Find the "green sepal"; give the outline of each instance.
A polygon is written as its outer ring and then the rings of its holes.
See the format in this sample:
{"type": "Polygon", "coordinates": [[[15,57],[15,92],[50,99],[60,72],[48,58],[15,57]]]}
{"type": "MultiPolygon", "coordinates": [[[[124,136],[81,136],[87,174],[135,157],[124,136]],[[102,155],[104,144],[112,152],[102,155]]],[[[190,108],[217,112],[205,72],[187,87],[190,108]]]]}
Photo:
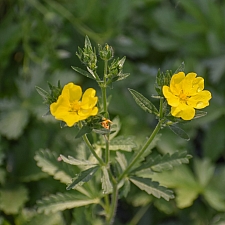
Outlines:
{"type": "Polygon", "coordinates": [[[86,77],[93,79],[95,79],[95,77],[93,77],[93,75],[86,71],[78,67],[71,66],[71,68],[80,74],[86,77]]]}
{"type": "Polygon", "coordinates": [[[197,119],[207,115],[207,112],[198,110],[196,110],[195,115],[193,119],[197,119]]]}
{"type": "Polygon", "coordinates": [[[185,64],[183,61],[179,67],[178,67],[174,73],[175,74],[179,73],[180,72],[184,72],[185,68],[185,64]]]}
{"type": "Polygon", "coordinates": [[[73,178],[71,183],[68,185],[66,189],[69,190],[77,187],[78,186],[82,186],[84,183],[89,181],[97,171],[99,168],[99,166],[95,166],[83,171],[75,177],[73,178]]]}
{"type": "Polygon", "coordinates": [[[159,113],[157,109],[151,101],[150,101],[141,94],[138,92],[132,89],[128,89],[132,95],[136,103],[145,111],[149,113],[152,113],[158,116],[159,114],[159,113]]]}
{"type": "Polygon", "coordinates": [[[190,138],[186,132],[182,129],[176,125],[172,125],[168,127],[175,133],[175,134],[184,139],[188,141],[189,139],[190,141],[190,138]]]}
{"type": "Polygon", "coordinates": [[[48,100],[51,96],[48,92],[41,88],[37,86],[35,87],[39,95],[43,98],[44,102],[44,103],[48,103],[48,100]]]}
{"type": "Polygon", "coordinates": [[[82,127],[78,132],[75,137],[76,138],[74,139],[79,138],[86,134],[91,132],[93,129],[91,127],[83,125],[82,127]]]}
{"type": "Polygon", "coordinates": [[[157,182],[155,181],[151,181],[153,180],[149,178],[131,177],[130,180],[130,181],[142,190],[146,191],[148,194],[152,194],[154,196],[158,198],[162,198],[161,197],[168,201],[174,198],[174,195],[172,191],[163,186],[159,186],[161,185],[157,182]]]}

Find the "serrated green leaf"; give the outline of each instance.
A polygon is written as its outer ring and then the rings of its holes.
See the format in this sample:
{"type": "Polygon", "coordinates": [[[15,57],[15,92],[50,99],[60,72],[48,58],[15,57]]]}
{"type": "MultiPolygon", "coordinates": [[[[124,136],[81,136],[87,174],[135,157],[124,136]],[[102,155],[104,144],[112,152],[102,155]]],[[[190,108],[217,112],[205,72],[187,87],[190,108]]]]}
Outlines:
{"type": "Polygon", "coordinates": [[[121,197],[125,197],[126,198],[130,190],[130,180],[127,178],[125,178],[124,181],[124,183],[120,190],[119,195],[121,197]]]}
{"type": "Polygon", "coordinates": [[[186,164],[189,163],[189,159],[191,158],[191,155],[188,155],[186,151],[182,152],[176,152],[171,155],[168,153],[162,156],[161,155],[157,155],[157,156],[153,158],[148,160],[148,162],[144,163],[133,171],[134,172],[142,171],[147,170],[151,173],[154,171],[157,172],[161,172],[165,170],[171,170],[176,166],[178,166],[182,164],[186,164]]]}
{"type": "Polygon", "coordinates": [[[126,168],[127,166],[127,160],[124,154],[123,154],[118,151],[116,153],[116,157],[115,158],[119,164],[123,172],[126,168]]]}
{"type": "Polygon", "coordinates": [[[109,175],[107,170],[105,166],[102,167],[102,172],[103,172],[101,180],[102,184],[103,194],[108,194],[112,192],[113,188],[113,187],[109,178],[109,175]]]}
{"type": "MultiPolygon", "coordinates": [[[[123,151],[127,151],[129,152],[136,147],[136,145],[132,137],[129,137],[119,136],[115,138],[110,141],[110,144],[109,149],[113,151],[121,150],[123,151]]],[[[102,146],[103,148],[106,146],[102,146]]]]}
{"type": "Polygon", "coordinates": [[[80,74],[86,77],[93,79],[95,79],[93,76],[93,75],[86,71],[78,67],[71,66],[71,68],[80,74]]]}
{"type": "Polygon", "coordinates": [[[43,212],[47,214],[65,210],[66,209],[71,209],[77,207],[79,207],[91,204],[97,204],[99,201],[99,199],[97,198],[92,199],[80,194],[80,193],[75,192],[74,194],[66,193],[59,193],[55,195],[51,195],[42,199],[42,200],[37,201],[38,213],[42,213],[43,212]]]}
{"type": "Polygon", "coordinates": [[[92,49],[92,46],[89,38],[86,34],[85,39],[85,48],[89,48],[92,49]]]}
{"type": "Polygon", "coordinates": [[[0,190],[0,209],[6,214],[17,214],[19,211],[23,206],[28,199],[28,193],[27,189],[23,186],[19,185],[21,186],[7,187],[5,188],[0,190]]]}
{"type": "Polygon", "coordinates": [[[147,178],[131,177],[130,180],[133,183],[142,190],[146,191],[148,194],[152,194],[154,196],[158,198],[162,198],[161,197],[168,201],[174,198],[173,192],[165,187],[159,185],[159,183],[151,180],[152,179],[147,178]]]}
{"type": "Polygon", "coordinates": [[[184,139],[188,141],[189,139],[190,141],[190,138],[186,132],[182,129],[176,125],[172,125],[168,127],[175,133],[175,134],[184,139]]]}
{"type": "Polygon", "coordinates": [[[162,173],[155,173],[152,175],[152,179],[159,181],[161,184],[166,186],[170,188],[174,188],[176,193],[176,197],[175,200],[179,208],[183,208],[191,206],[193,202],[203,190],[202,191],[202,186],[197,182],[193,174],[187,166],[183,165],[174,169],[170,171],[165,171],[162,173]]]}
{"type": "Polygon", "coordinates": [[[82,166],[86,166],[97,165],[95,164],[94,163],[87,160],[81,160],[75,159],[75,158],[71,156],[65,157],[64,155],[60,155],[60,158],[66,163],[70,164],[71,165],[82,166]]]}
{"type": "Polygon", "coordinates": [[[85,134],[90,133],[92,130],[92,128],[88,126],[82,126],[82,127],[78,132],[75,137],[76,138],[80,138],[81,137],[85,134]]]}
{"type": "Polygon", "coordinates": [[[191,155],[188,155],[187,152],[176,152],[171,155],[168,153],[161,157],[160,155],[155,158],[152,166],[151,167],[152,170],[158,172],[160,172],[164,170],[171,170],[175,167],[173,166],[178,166],[182,164],[186,164],[189,163],[189,159],[191,158],[191,155]]]}
{"type": "Polygon", "coordinates": [[[39,94],[43,99],[45,101],[52,96],[48,93],[48,92],[41,88],[37,86],[36,85],[36,89],[39,94]]]}
{"type": "Polygon", "coordinates": [[[15,139],[19,138],[22,134],[24,129],[28,122],[29,118],[29,114],[27,110],[20,108],[9,111],[9,112],[5,113],[7,112],[2,113],[0,119],[0,134],[7,137],[9,139],[15,139]]]}
{"type": "Polygon", "coordinates": [[[58,160],[58,156],[53,152],[47,149],[40,149],[36,154],[34,158],[37,162],[37,164],[42,170],[43,171],[54,177],[56,179],[61,181],[61,182],[66,184],[70,182],[72,178],[71,177],[71,173],[69,173],[69,171],[67,167],[68,165],[63,163],[58,160]]]}
{"type": "MultiPolygon", "coordinates": [[[[61,212],[57,212],[55,213],[51,213],[51,215],[39,214],[34,215],[32,218],[29,218],[25,221],[29,221],[24,224],[25,225],[49,225],[64,224],[64,220],[61,212]]],[[[31,214],[31,212],[26,212],[27,215],[31,214]]],[[[21,222],[20,224],[22,224],[21,222]]]]}
{"type": "Polygon", "coordinates": [[[74,178],[73,178],[71,183],[68,185],[66,189],[68,190],[76,188],[78,186],[80,186],[84,184],[84,183],[89,181],[97,171],[99,168],[99,166],[95,166],[83,171],[74,178]]]}
{"type": "Polygon", "coordinates": [[[136,91],[132,89],[128,89],[132,95],[136,103],[145,111],[149,113],[152,113],[156,115],[159,115],[159,113],[157,109],[156,108],[153,103],[150,103],[152,102],[143,96],[143,95],[136,91]]]}

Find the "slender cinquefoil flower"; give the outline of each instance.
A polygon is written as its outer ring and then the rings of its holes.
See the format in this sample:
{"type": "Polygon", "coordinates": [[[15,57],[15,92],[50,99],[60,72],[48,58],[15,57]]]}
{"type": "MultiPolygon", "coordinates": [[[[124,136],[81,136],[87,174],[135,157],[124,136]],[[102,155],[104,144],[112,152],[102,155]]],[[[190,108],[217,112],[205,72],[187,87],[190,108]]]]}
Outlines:
{"type": "Polygon", "coordinates": [[[204,79],[201,77],[195,77],[198,75],[195,73],[189,73],[185,76],[184,72],[180,72],[173,75],[170,82],[170,86],[163,86],[163,94],[167,100],[168,103],[171,107],[171,114],[175,117],[179,117],[185,120],[190,120],[194,118],[195,114],[195,109],[200,109],[204,108],[209,105],[209,101],[211,98],[211,94],[208,90],[204,90],[204,79]]]}
{"type": "Polygon", "coordinates": [[[67,83],[69,84],[65,85],[60,96],[58,97],[57,101],[51,104],[50,106],[50,110],[51,114],[55,117],[55,119],[63,121],[70,127],[72,126],[79,121],[87,119],[88,117],[96,115],[98,113],[98,109],[96,106],[97,100],[98,102],[98,97],[95,96],[96,92],[93,88],[90,88],[85,91],[82,96],[82,91],[81,87],[72,83],[67,83]]]}

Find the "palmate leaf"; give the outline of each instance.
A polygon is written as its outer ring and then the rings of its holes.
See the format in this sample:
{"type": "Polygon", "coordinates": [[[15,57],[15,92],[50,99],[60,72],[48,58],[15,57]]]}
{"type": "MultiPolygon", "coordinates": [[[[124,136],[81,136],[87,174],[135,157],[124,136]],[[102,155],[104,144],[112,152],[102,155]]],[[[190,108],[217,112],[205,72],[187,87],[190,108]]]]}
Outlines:
{"type": "Polygon", "coordinates": [[[49,151],[51,150],[45,149],[40,149],[36,154],[34,158],[37,162],[37,164],[42,170],[43,171],[54,177],[56,179],[61,181],[61,182],[66,184],[70,182],[72,178],[71,175],[72,175],[69,169],[68,170],[68,165],[64,163],[59,161],[57,156],[56,153],[49,151]]]}
{"type": "Polygon", "coordinates": [[[68,185],[66,189],[69,190],[83,185],[84,183],[89,181],[97,171],[99,168],[99,166],[95,166],[83,171],[74,178],[73,178],[71,183],[68,185]]]}
{"type": "Polygon", "coordinates": [[[182,164],[186,164],[189,163],[189,159],[191,158],[191,155],[188,155],[186,151],[182,152],[176,152],[171,155],[168,153],[162,156],[161,155],[157,155],[156,157],[149,160],[147,161],[149,162],[144,163],[133,171],[134,172],[136,172],[150,169],[150,171],[161,172],[165,170],[171,170],[176,166],[178,166],[182,164]]]}
{"type": "Polygon", "coordinates": [[[49,213],[53,213],[67,209],[71,209],[77,207],[79,207],[91,204],[96,204],[100,201],[99,200],[98,198],[89,198],[77,192],[72,193],[74,194],[68,193],[59,193],[55,195],[51,195],[42,199],[42,200],[37,201],[38,214],[43,212],[47,214],[49,213]]]}
{"type": "Polygon", "coordinates": [[[159,185],[159,183],[151,180],[152,179],[146,178],[132,177],[131,176],[130,181],[142,190],[146,191],[148,194],[152,194],[154,196],[158,198],[162,198],[161,197],[168,201],[174,198],[173,192],[165,187],[159,185]]]}
{"type": "Polygon", "coordinates": [[[132,95],[132,96],[137,104],[145,111],[149,113],[152,113],[156,115],[159,115],[159,113],[157,109],[151,101],[150,101],[141,94],[138,92],[132,89],[128,89],[132,95]]]}

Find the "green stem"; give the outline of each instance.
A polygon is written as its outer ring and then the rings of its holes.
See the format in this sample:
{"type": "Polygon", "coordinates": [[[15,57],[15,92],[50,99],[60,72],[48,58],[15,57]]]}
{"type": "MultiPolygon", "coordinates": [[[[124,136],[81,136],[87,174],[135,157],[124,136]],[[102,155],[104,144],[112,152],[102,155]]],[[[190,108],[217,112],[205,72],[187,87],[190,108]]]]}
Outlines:
{"type": "Polygon", "coordinates": [[[83,139],[85,143],[86,143],[94,157],[95,157],[101,166],[105,166],[105,165],[104,161],[100,158],[93,148],[93,147],[90,142],[89,139],[88,140],[86,133],[84,136],[83,134],[83,139]]]}
{"type": "Polygon", "coordinates": [[[116,212],[117,207],[118,195],[118,190],[117,183],[114,183],[113,185],[113,189],[111,202],[110,213],[107,219],[107,225],[112,225],[114,221],[114,219],[116,212]]]}
{"type": "MultiPolygon", "coordinates": [[[[105,118],[109,119],[109,115],[107,105],[107,92],[106,90],[107,86],[106,82],[107,83],[108,64],[108,60],[104,60],[104,70],[103,85],[101,86],[102,96],[103,106],[104,114],[105,118]]],[[[109,134],[105,135],[105,162],[107,165],[110,160],[109,142],[109,134]]]]}
{"type": "Polygon", "coordinates": [[[106,118],[110,117],[109,116],[107,106],[107,95],[106,91],[107,85],[107,80],[106,76],[107,78],[108,68],[108,60],[104,60],[104,72],[103,83],[101,87],[102,95],[103,104],[103,108],[105,115],[106,118]]]}
{"type": "Polygon", "coordinates": [[[154,130],[151,135],[142,148],[136,155],[132,160],[130,164],[128,166],[123,172],[120,176],[118,180],[118,184],[130,170],[136,163],[148,147],[154,139],[157,134],[161,128],[161,126],[163,122],[163,120],[160,120],[154,130]]]}
{"type": "Polygon", "coordinates": [[[159,113],[160,115],[159,116],[161,120],[163,117],[163,104],[164,98],[160,98],[160,102],[159,113]]]}

